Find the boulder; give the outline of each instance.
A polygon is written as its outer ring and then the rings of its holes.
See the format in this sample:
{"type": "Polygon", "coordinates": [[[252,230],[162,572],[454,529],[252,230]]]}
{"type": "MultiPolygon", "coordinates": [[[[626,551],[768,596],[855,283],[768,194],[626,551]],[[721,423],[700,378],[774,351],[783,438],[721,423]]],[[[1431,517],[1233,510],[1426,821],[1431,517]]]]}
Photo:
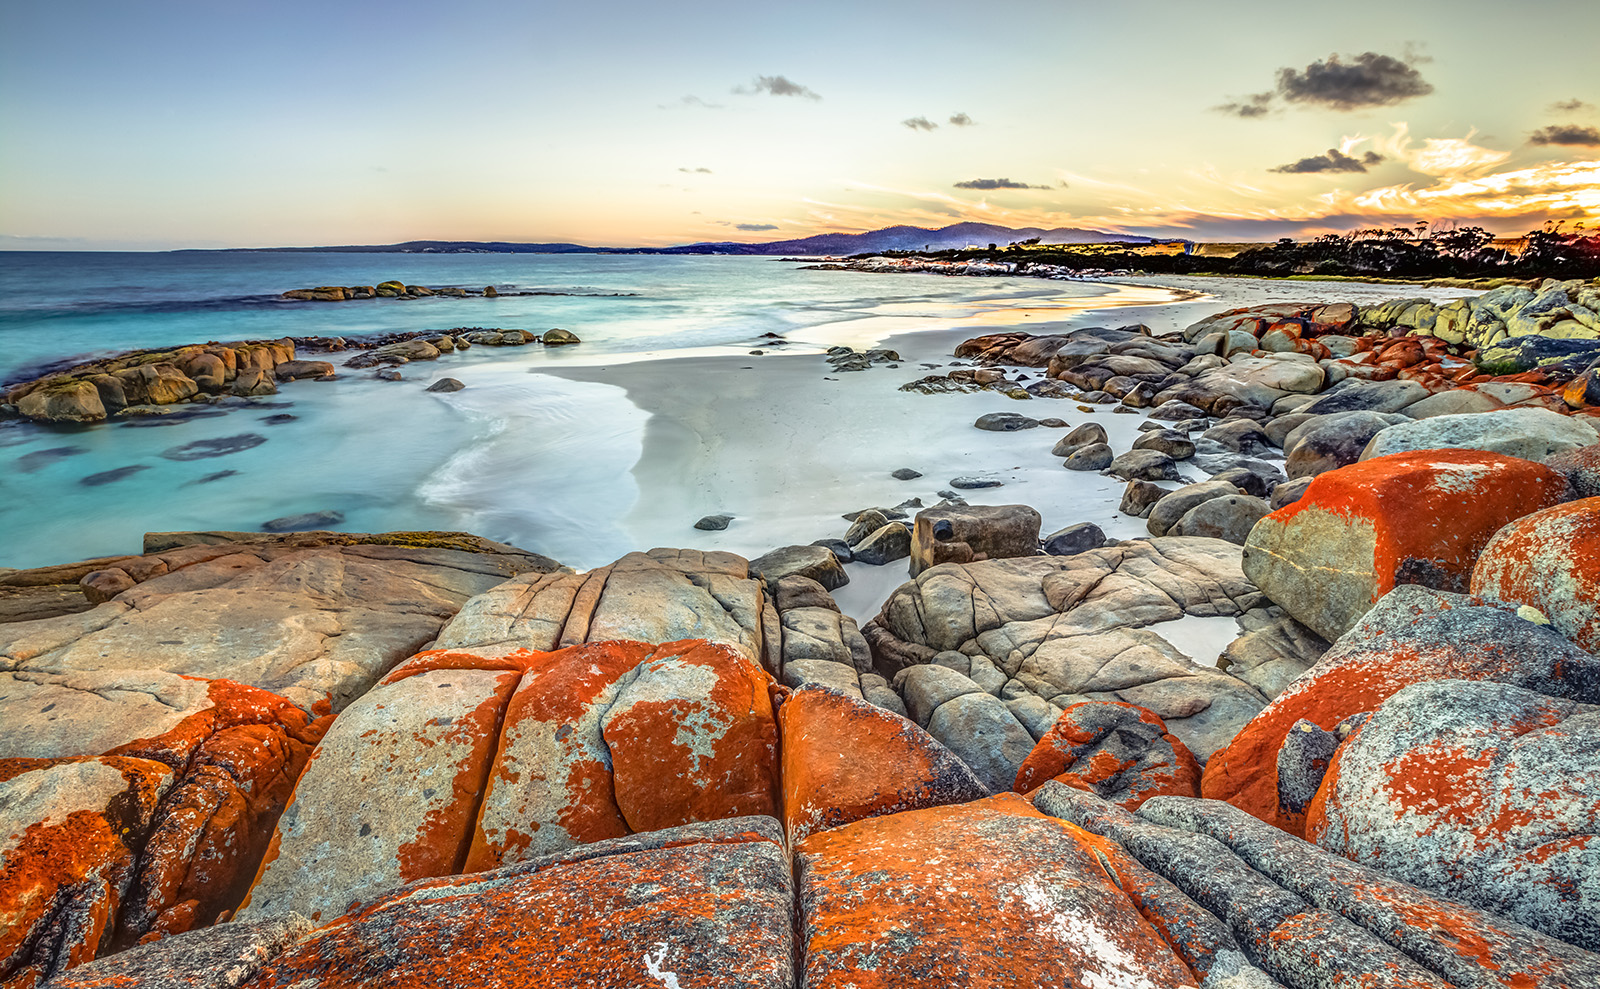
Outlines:
{"type": "Polygon", "coordinates": [[[81,759],[10,759],[0,762],[0,919],[0,977],[9,986],[34,986],[74,966],[93,959],[109,942],[119,909],[134,877],[137,848],[173,778],[170,767],[148,759],[106,756],[81,759]]]}
{"type": "Polygon", "coordinates": [[[424,391],[434,393],[449,393],[461,390],[466,386],[460,381],[452,377],[443,377],[431,383],[424,391]]]}
{"type": "Polygon", "coordinates": [[[1496,411],[1462,415],[1443,415],[1389,427],[1374,435],[1361,454],[1363,460],[1411,450],[1459,448],[1490,451],[1524,459],[1538,461],[1600,442],[1595,428],[1579,419],[1540,408],[1513,408],[1496,411]]]}
{"type": "Polygon", "coordinates": [[[275,394],[277,390],[273,376],[269,371],[262,369],[241,369],[230,386],[230,394],[239,397],[254,397],[275,394]]]}
{"type": "Polygon", "coordinates": [[[1378,433],[1401,422],[1410,422],[1400,415],[1378,413],[1367,411],[1355,411],[1307,417],[1283,437],[1283,448],[1286,454],[1285,473],[1290,479],[1313,476],[1363,460],[1363,452],[1378,433]]]}
{"type": "Polygon", "coordinates": [[[237,922],[173,935],[73,968],[55,977],[50,984],[53,989],[121,989],[134,986],[144,989],[232,989],[247,984],[265,964],[311,932],[315,926],[303,917],[293,916],[261,922],[237,922]]]}
{"type": "Polygon", "coordinates": [[[1084,471],[1104,470],[1112,464],[1115,457],[1111,447],[1104,443],[1093,443],[1076,449],[1069,454],[1063,465],[1067,470],[1084,471]]]}
{"type": "Polygon", "coordinates": [[[852,548],[853,561],[875,566],[881,566],[911,556],[912,540],[911,530],[902,522],[891,522],[876,530],[852,548]]]}
{"type": "Polygon", "coordinates": [[[1120,702],[1084,702],[1067,707],[1019,768],[1013,790],[1026,795],[1052,779],[1076,788],[1088,790],[1130,811],[1154,795],[1171,794],[1194,797],[1199,795],[1200,768],[1185,745],[1169,733],[1160,718],[1148,710],[1120,702]]]}
{"type": "Polygon", "coordinates": [[[557,328],[553,328],[546,331],[540,338],[541,342],[546,345],[569,345],[581,342],[577,336],[568,330],[557,328]]]}
{"type": "Polygon", "coordinates": [[[129,404],[147,404],[161,405],[178,403],[194,397],[200,390],[198,384],[186,376],[175,366],[169,363],[151,363],[128,368],[114,372],[113,376],[122,382],[124,393],[129,404]]]}
{"type": "Polygon", "coordinates": [[[905,718],[831,690],[809,687],[796,690],[778,709],[783,744],[783,818],[790,843],[795,844],[815,833],[857,821],[928,807],[963,803],[989,796],[989,791],[963,762],[930,735],[905,718]]]}
{"type": "Polygon", "coordinates": [[[1551,456],[1543,461],[1545,465],[1561,474],[1567,479],[1571,493],[1577,498],[1590,498],[1600,496],[1600,445],[1593,445],[1551,456]]]}
{"type": "Polygon", "coordinates": [[[1164,453],[1147,450],[1131,450],[1113,459],[1105,469],[1111,475],[1127,481],[1140,480],[1158,481],[1163,480],[1177,481],[1182,479],[1172,458],[1164,453]]]}
{"type": "Polygon", "coordinates": [[[305,378],[315,378],[322,379],[331,378],[334,374],[334,367],[330,362],[316,361],[292,360],[279,363],[274,369],[274,375],[280,381],[289,381],[305,378]]]}
{"type": "Polygon", "coordinates": [[[1151,506],[1148,516],[1147,529],[1153,536],[1164,536],[1186,514],[1193,508],[1211,499],[1232,496],[1238,494],[1238,488],[1230,483],[1215,480],[1187,485],[1165,493],[1151,506]]]}
{"type": "Polygon", "coordinates": [[[1038,427],[1041,423],[1035,419],[1015,413],[1005,412],[983,414],[974,422],[974,426],[980,430],[993,431],[1014,431],[1038,427]]]}
{"type": "Polygon", "coordinates": [[[105,419],[107,414],[99,389],[90,381],[68,379],[57,382],[49,382],[26,393],[16,403],[18,413],[27,418],[50,422],[91,422],[105,419]]]}
{"type": "Polygon", "coordinates": [[[1255,524],[1272,510],[1264,500],[1246,495],[1235,494],[1207,500],[1193,507],[1178,520],[1168,532],[1175,536],[1195,536],[1221,539],[1237,545],[1244,545],[1255,524]]]}
{"type": "Polygon", "coordinates": [[[1119,512],[1136,517],[1148,517],[1159,500],[1168,494],[1168,490],[1153,482],[1140,480],[1129,481],[1119,505],[1119,512]]]}
{"type": "Polygon", "coordinates": [[[797,575],[814,580],[830,591],[849,583],[849,577],[834,553],[824,547],[814,545],[804,546],[797,545],[778,548],[750,561],[749,572],[774,586],[784,578],[797,575]]]}
{"type": "Polygon", "coordinates": [[[1415,403],[1428,397],[1430,393],[1426,387],[1416,382],[1407,380],[1369,381],[1356,378],[1349,378],[1331,387],[1313,402],[1298,411],[1305,414],[1322,415],[1338,412],[1367,411],[1382,413],[1400,412],[1415,403]]]}
{"type": "Polygon", "coordinates": [[[1058,556],[1068,556],[1103,546],[1106,541],[1105,533],[1099,526],[1088,522],[1081,522],[1065,527],[1043,537],[1041,541],[1043,550],[1046,554],[1058,556]]]}
{"type": "Polygon", "coordinates": [[[1075,428],[1063,436],[1052,449],[1051,454],[1057,457],[1068,457],[1082,448],[1096,444],[1107,444],[1109,440],[1105,428],[1097,423],[1086,423],[1075,428]]]}
{"type": "Polygon", "coordinates": [[[1303,815],[1280,808],[1276,760],[1288,733],[1303,719],[1329,732],[1351,715],[1373,710],[1405,686],[1430,680],[1467,679],[1501,682],[1587,703],[1600,700],[1600,661],[1569,643],[1549,627],[1523,619],[1511,610],[1477,604],[1465,597],[1406,584],[1389,593],[1305,673],[1287,687],[1221,751],[1208,761],[1202,784],[1203,796],[1228,802],[1293,834],[1302,833],[1303,815]]]}
{"type": "Polygon", "coordinates": [[[954,753],[991,792],[1003,792],[1015,781],[1018,770],[1034,746],[1036,740],[1005,703],[991,694],[979,691],[960,695],[940,704],[927,720],[926,731],[954,753]]]}
{"type": "Polygon", "coordinates": [[[812,835],[796,845],[802,967],[800,973],[807,987],[936,984],[956,979],[969,985],[1164,985],[1194,985],[1194,976],[1101,866],[1094,841],[1085,833],[1036,811],[1018,795],[1004,794],[984,800],[872,818],[812,835]]]}
{"type": "Polygon", "coordinates": [[[1600,949],[1600,850],[1592,835],[1600,803],[1593,781],[1600,778],[1600,706],[1580,704],[1501,683],[1442,680],[1410,686],[1393,695],[1339,748],[1307,819],[1306,836],[1326,849],[1416,885],[1499,914],[1591,951],[1600,949]]]}
{"type": "Polygon", "coordinates": [[[606,985],[661,986],[725,985],[737,989],[788,989],[793,986],[794,887],[781,832],[775,820],[747,819],[690,826],[612,840],[522,865],[477,875],[417,882],[311,934],[265,964],[249,985],[253,989],[319,986],[332,987],[435,985],[445,981],[459,989],[530,985],[575,989],[606,985]]]}
{"type": "Polygon", "coordinates": [[[1038,554],[1041,518],[1038,512],[1026,505],[976,506],[961,505],[924,509],[915,516],[910,549],[910,572],[913,577],[930,567],[946,562],[965,563],[982,560],[1032,556],[1038,554]]]}
{"type": "Polygon", "coordinates": [[[735,516],[727,514],[716,514],[702,517],[694,523],[694,528],[703,531],[719,531],[727,529],[731,521],[735,520],[735,516]]]}
{"type": "Polygon", "coordinates": [[[782,632],[782,661],[785,671],[791,663],[803,661],[821,661],[843,665],[850,670],[849,683],[855,684],[855,674],[871,670],[870,651],[854,620],[839,613],[837,606],[827,607],[793,607],[779,610],[782,632]]]}
{"type": "Polygon", "coordinates": [[[1503,524],[1561,500],[1566,490],[1564,478],[1542,465],[1481,451],[1449,450],[1402,453],[1369,460],[1318,475],[1298,501],[1263,518],[1251,532],[1244,552],[1244,572],[1276,603],[1326,639],[1339,638],[1390,588],[1411,582],[1450,591],[1465,590],[1480,550],[1503,524]]]}
{"type": "Polygon", "coordinates": [[[1591,652],[1600,652],[1600,497],[1591,497],[1538,511],[1509,523],[1495,534],[1485,547],[1472,574],[1471,590],[1474,595],[1512,607],[1531,606],[1544,615],[1554,628],[1580,647],[1591,652]]]}
{"type": "Polygon", "coordinates": [[[1156,429],[1144,432],[1132,445],[1133,450],[1154,450],[1170,457],[1175,460],[1182,460],[1194,456],[1196,446],[1186,433],[1168,429],[1156,429]]]}

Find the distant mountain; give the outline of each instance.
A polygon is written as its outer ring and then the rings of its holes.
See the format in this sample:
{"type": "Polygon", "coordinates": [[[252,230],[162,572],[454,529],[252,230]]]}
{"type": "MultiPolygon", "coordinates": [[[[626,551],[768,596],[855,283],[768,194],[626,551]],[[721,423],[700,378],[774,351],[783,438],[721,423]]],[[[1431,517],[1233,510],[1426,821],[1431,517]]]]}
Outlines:
{"type": "Polygon", "coordinates": [[[942,250],[993,244],[1002,245],[1038,237],[1043,244],[1102,243],[1108,242],[1149,243],[1153,238],[1074,228],[1010,228],[989,224],[966,222],[935,229],[901,225],[858,234],[832,233],[791,240],[756,243],[734,242],[705,242],[662,248],[634,247],[628,248],[594,247],[568,243],[532,243],[448,241],[411,241],[397,244],[310,247],[236,248],[229,251],[369,253],[501,253],[564,254],[587,253],[738,255],[841,255],[903,250],[942,250]]]}

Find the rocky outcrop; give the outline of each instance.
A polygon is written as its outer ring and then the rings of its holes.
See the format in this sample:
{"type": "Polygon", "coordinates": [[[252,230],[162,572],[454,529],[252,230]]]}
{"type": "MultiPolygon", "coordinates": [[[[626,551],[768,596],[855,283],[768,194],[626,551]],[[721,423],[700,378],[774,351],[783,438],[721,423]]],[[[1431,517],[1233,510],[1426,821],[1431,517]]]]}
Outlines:
{"type": "Polygon", "coordinates": [[[1564,498],[1567,483],[1560,475],[1536,463],[1467,449],[1401,453],[1369,460],[1318,475],[1298,501],[1263,518],[1252,530],[1244,549],[1243,571],[1269,598],[1301,622],[1330,640],[1345,634],[1378,599],[1399,584],[1418,584],[1450,591],[1465,591],[1480,550],[1502,525],[1564,498]]]}
{"type": "Polygon", "coordinates": [[[943,563],[968,563],[983,560],[1035,556],[1039,553],[1041,520],[1040,513],[1025,505],[982,506],[949,505],[918,511],[912,532],[910,574],[914,577],[928,568],[943,563]]]}
{"type": "Polygon", "coordinates": [[[1117,544],[1070,557],[1041,557],[934,566],[897,590],[864,630],[879,671],[895,678],[912,718],[964,758],[991,757],[1000,788],[1006,788],[1021,760],[1067,706],[1087,700],[1120,701],[1152,710],[1202,760],[1228,741],[1266,702],[1253,687],[1215,668],[1199,665],[1150,626],[1184,617],[1238,616],[1264,604],[1262,596],[1238,568],[1238,548],[1217,539],[1169,537],[1117,544]],[[925,678],[960,679],[934,696],[940,703],[918,698],[925,678]],[[990,740],[974,752],[973,719],[985,723],[990,740]],[[939,673],[917,671],[928,664],[947,667],[939,673]]]}
{"type": "Polygon", "coordinates": [[[1592,652],[1600,651],[1600,497],[1591,497],[1532,513],[1511,523],[1498,531],[1485,547],[1472,574],[1472,594],[1513,607],[1527,606],[1536,609],[1560,632],[1581,647],[1592,652]]]}
{"type": "Polygon", "coordinates": [[[1302,833],[1304,814],[1279,806],[1278,755],[1289,732],[1303,719],[1329,732],[1351,715],[1373,710],[1405,686],[1433,680],[1466,679],[1504,683],[1586,703],[1600,702],[1600,660],[1574,646],[1549,627],[1521,618],[1514,611],[1475,603],[1467,597],[1406,585],[1391,591],[1312,667],[1292,683],[1207,763],[1202,783],[1202,795],[1230,803],[1291,833],[1302,833]]]}
{"type": "Polygon", "coordinates": [[[118,564],[124,571],[144,578],[135,586],[80,614],[0,625],[0,675],[10,679],[0,705],[3,717],[48,724],[52,737],[108,740],[102,721],[121,704],[149,708],[117,675],[132,671],[232,680],[279,694],[308,710],[321,701],[341,709],[397,663],[433,640],[467,600],[520,573],[545,574],[558,568],[554,561],[472,536],[448,533],[347,534],[309,532],[281,536],[229,533],[155,535],[149,553],[118,564]],[[49,719],[35,717],[40,707],[90,683],[80,702],[55,709],[49,719]]]}
{"type": "Polygon", "coordinates": [[[1199,796],[1200,768],[1185,745],[1166,731],[1166,725],[1152,712],[1127,704],[1112,702],[1084,702],[1067,708],[1019,768],[1014,790],[1025,795],[1052,780],[1094,793],[1126,809],[1135,810],[1146,800],[1161,794],[1199,796]]]}
{"type": "Polygon", "coordinates": [[[1407,423],[1389,426],[1376,433],[1361,454],[1363,460],[1407,451],[1438,449],[1468,449],[1489,451],[1527,460],[1538,461],[1600,442],[1600,436],[1593,426],[1578,419],[1540,408],[1518,408],[1457,415],[1442,415],[1407,423]]]}
{"type": "Polygon", "coordinates": [[[1387,699],[1338,750],[1307,817],[1306,837],[1331,851],[1405,881],[1496,912],[1590,951],[1600,948],[1600,856],[1592,828],[1600,816],[1600,796],[1593,784],[1600,776],[1600,752],[1591,742],[1600,736],[1600,706],[1580,704],[1501,683],[1443,680],[1410,686],[1387,699]]]}

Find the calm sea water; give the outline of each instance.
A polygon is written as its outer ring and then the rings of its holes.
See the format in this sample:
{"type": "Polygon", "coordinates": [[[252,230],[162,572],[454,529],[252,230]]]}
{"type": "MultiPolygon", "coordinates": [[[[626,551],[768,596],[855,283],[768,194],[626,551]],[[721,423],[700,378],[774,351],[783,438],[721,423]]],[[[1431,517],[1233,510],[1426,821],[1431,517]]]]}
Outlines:
{"type": "Polygon", "coordinates": [[[641,495],[628,473],[640,454],[646,418],[616,387],[540,374],[520,377],[518,385],[470,389],[451,398],[422,391],[430,379],[493,365],[498,382],[509,367],[535,371],[554,364],[668,357],[693,351],[743,354],[773,332],[812,349],[833,342],[869,343],[893,332],[1006,322],[1015,308],[1102,294],[1106,287],[1026,280],[818,272],[770,259],[716,257],[206,253],[0,253],[0,381],[21,381],[52,361],[203,341],[482,327],[568,328],[585,342],[567,350],[483,348],[406,368],[405,383],[377,382],[369,372],[344,372],[338,382],[287,384],[280,394],[218,416],[170,424],[149,420],[70,428],[0,422],[0,566],[24,567],[137,550],[142,532],[181,529],[257,529],[267,520],[309,512],[340,511],[349,531],[466,527],[583,566],[605,561],[617,546],[633,548],[636,536],[614,526],[641,495]],[[277,298],[285,289],[330,284],[373,284],[390,278],[418,284],[554,293],[524,297],[289,303],[277,298]],[[543,507],[509,522],[484,523],[484,488],[492,477],[494,498],[543,507]],[[186,460],[181,447],[206,439],[232,439],[236,453],[186,460]]]}

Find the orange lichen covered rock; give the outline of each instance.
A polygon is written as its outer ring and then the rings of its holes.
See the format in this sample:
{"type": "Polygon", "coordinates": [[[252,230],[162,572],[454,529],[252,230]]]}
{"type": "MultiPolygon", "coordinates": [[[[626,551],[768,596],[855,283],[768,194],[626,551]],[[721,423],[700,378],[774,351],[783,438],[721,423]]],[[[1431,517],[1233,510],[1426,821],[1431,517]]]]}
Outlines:
{"type": "Polygon", "coordinates": [[[1582,648],[1594,652],[1600,649],[1600,497],[1592,497],[1533,513],[1502,528],[1486,546],[1473,573],[1471,588],[1474,594],[1515,607],[1526,605],[1540,610],[1556,628],[1582,648]]]}
{"type": "Polygon", "coordinates": [[[516,671],[444,668],[405,677],[368,692],[339,715],[312,756],[279,823],[261,870],[239,916],[256,919],[296,912],[325,922],[410,880],[458,873],[469,845],[480,800],[498,742],[502,713],[522,674],[516,671]]]}
{"type": "Polygon", "coordinates": [[[1377,457],[1318,475],[1298,501],[1263,518],[1250,533],[1243,555],[1243,571],[1274,603],[1330,641],[1345,633],[1384,593],[1401,584],[1418,584],[1450,591],[1465,591],[1479,552],[1502,525],[1562,500],[1567,481],[1551,469],[1529,461],[1476,450],[1424,450],[1377,457]]]}
{"type": "Polygon", "coordinates": [[[816,832],[868,818],[934,806],[962,803],[991,795],[961,760],[910,720],[863,701],[826,688],[808,687],[794,691],[780,708],[784,824],[792,844],[816,832]]]}
{"type": "Polygon", "coordinates": [[[744,819],[697,825],[597,843],[533,863],[458,878],[418,882],[314,933],[266,965],[250,984],[253,989],[449,986],[455,989],[525,986],[571,989],[610,987],[714,986],[735,989],[790,989],[794,984],[792,878],[776,820],[744,819]]]}
{"type": "Polygon", "coordinates": [[[1306,836],[1325,848],[1415,884],[1507,916],[1590,951],[1600,946],[1600,706],[1578,704],[1505,684],[1446,680],[1412,686],[1392,696],[1339,750],[1307,814],[1306,836]]]}
{"type": "Polygon", "coordinates": [[[1185,744],[1170,734],[1159,716],[1143,708],[1121,702],[1089,701],[1067,707],[1019,768],[1015,785],[1017,793],[1027,794],[1052,779],[1091,792],[1131,811],[1151,797],[1164,794],[1198,797],[1201,769],[1185,744]]]}
{"type": "Polygon", "coordinates": [[[1465,679],[1501,682],[1589,703],[1600,702],[1600,660],[1574,646],[1549,627],[1531,622],[1504,608],[1485,606],[1465,597],[1406,585],[1391,592],[1308,671],[1300,676],[1207,763],[1202,781],[1203,796],[1226,801],[1295,835],[1303,832],[1304,814],[1280,807],[1278,756],[1287,735],[1302,718],[1329,732],[1353,714],[1374,710],[1403,687],[1430,680],[1465,679]]]}
{"type": "Polygon", "coordinates": [[[1200,981],[1128,899],[1097,854],[1097,838],[1037,811],[1018,795],[1004,794],[972,803],[918,810],[865,820],[811,835],[797,846],[805,985],[814,989],[918,985],[1143,986],[1195,986],[1200,981]]]}
{"type": "Polygon", "coordinates": [[[70,967],[94,958],[111,930],[134,872],[134,855],[163,795],[171,784],[172,770],[158,762],[135,758],[105,757],[61,760],[0,759],[0,981],[11,987],[31,987],[70,967]]]}

